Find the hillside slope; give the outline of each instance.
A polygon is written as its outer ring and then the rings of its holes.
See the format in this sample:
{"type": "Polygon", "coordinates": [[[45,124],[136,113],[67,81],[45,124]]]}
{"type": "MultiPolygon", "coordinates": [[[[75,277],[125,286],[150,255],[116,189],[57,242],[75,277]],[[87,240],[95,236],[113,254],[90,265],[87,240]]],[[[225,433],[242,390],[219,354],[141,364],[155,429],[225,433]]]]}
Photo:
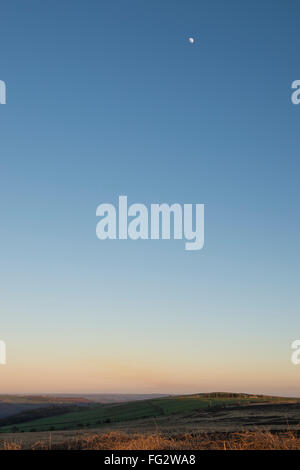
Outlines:
{"type": "Polygon", "coordinates": [[[286,402],[295,403],[300,401],[300,399],[274,397],[258,395],[237,394],[229,393],[201,394],[153,399],[119,404],[93,405],[57,416],[52,416],[39,419],[35,419],[20,423],[16,420],[14,426],[0,426],[0,432],[28,432],[81,429],[84,428],[95,428],[104,426],[110,423],[128,422],[135,420],[188,413],[199,410],[216,410],[238,405],[239,406],[257,403],[275,403],[286,402]]]}

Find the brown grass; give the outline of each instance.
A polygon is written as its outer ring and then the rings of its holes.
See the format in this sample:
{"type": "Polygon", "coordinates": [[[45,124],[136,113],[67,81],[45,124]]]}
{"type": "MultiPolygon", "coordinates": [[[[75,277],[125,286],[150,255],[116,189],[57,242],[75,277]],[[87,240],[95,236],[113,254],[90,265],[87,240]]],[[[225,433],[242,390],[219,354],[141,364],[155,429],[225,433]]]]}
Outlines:
{"type": "MultiPolygon", "coordinates": [[[[243,431],[245,432],[233,433],[197,434],[193,435],[189,434],[173,437],[160,434],[134,434],[132,435],[120,432],[111,432],[100,435],[95,435],[87,434],[77,438],[69,439],[61,443],[51,444],[51,437],[47,440],[38,441],[31,445],[31,449],[36,450],[65,449],[70,450],[181,450],[300,450],[300,440],[295,433],[291,432],[279,433],[274,434],[267,431],[243,431]]],[[[21,450],[23,447],[22,442],[12,441],[0,441],[0,450],[21,450]]]]}

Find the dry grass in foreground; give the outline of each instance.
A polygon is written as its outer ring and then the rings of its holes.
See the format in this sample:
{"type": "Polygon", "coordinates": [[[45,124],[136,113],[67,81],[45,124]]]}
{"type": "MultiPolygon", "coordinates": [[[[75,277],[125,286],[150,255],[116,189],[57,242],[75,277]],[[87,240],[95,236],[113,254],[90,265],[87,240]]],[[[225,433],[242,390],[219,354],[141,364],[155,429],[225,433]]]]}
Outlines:
{"type": "MultiPolygon", "coordinates": [[[[274,434],[267,431],[245,431],[245,432],[226,434],[225,433],[207,434],[185,435],[173,437],[168,437],[158,433],[149,435],[139,434],[130,435],[122,432],[112,432],[99,435],[86,434],[79,438],[73,438],[58,444],[51,444],[51,435],[48,441],[39,441],[30,446],[32,450],[139,450],[300,450],[300,440],[295,433],[291,432],[280,433],[274,434]]],[[[23,450],[22,442],[12,441],[0,441],[0,450],[23,450]]]]}

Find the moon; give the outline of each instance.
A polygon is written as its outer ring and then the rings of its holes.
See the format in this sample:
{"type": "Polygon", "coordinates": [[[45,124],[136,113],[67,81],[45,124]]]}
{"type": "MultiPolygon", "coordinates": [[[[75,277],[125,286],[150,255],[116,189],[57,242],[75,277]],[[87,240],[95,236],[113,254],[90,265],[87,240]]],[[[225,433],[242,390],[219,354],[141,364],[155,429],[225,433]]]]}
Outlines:
{"type": "Polygon", "coordinates": [[[189,42],[192,44],[194,44],[195,40],[193,37],[189,37],[189,42]]]}

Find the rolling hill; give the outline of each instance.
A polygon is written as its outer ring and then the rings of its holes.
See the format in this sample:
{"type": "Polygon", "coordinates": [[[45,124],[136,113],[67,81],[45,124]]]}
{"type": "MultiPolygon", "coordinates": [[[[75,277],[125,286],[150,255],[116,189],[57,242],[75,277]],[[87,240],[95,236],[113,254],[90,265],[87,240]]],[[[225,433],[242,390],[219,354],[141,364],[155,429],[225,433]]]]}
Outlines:
{"type": "Polygon", "coordinates": [[[41,417],[40,413],[35,410],[27,414],[25,421],[21,414],[15,415],[12,422],[8,425],[4,422],[0,423],[0,432],[4,433],[13,432],[29,432],[63,430],[72,430],[86,428],[95,428],[104,426],[110,423],[128,422],[135,420],[180,414],[184,414],[200,410],[215,410],[237,406],[262,403],[299,402],[300,399],[275,397],[260,395],[239,394],[231,393],[222,393],[216,392],[182,396],[173,396],[161,398],[155,398],[116,404],[90,404],[87,406],[74,408],[69,410],[53,409],[50,414],[48,409],[45,416],[41,417]]]}

